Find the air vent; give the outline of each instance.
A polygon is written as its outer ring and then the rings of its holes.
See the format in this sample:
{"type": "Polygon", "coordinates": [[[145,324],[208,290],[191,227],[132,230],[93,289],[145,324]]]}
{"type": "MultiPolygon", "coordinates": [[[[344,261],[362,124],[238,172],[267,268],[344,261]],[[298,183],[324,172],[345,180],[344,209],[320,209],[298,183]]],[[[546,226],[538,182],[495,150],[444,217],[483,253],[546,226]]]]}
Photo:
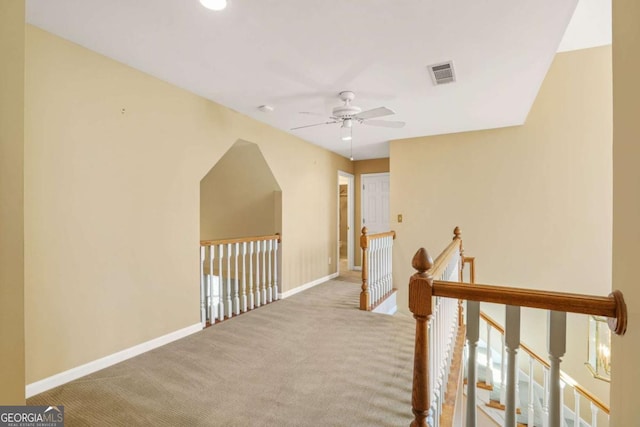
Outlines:
{"type": "Polygon", "coordinates": [[[447,61],[449,62],[436,64],[428,66],[434,85],[439,85],[448,83],[455,82],[455,74],[452,61],[447,61]]]}

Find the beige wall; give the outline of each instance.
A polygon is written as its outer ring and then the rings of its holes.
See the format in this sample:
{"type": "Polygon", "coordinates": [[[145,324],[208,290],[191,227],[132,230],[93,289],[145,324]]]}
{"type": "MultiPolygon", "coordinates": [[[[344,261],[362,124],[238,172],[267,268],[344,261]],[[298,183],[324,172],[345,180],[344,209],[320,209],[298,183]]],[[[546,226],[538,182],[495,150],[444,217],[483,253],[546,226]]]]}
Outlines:
{"type": "Polygon", "coordinates": [[[24,345],[24,295],[23,174],[24,126],[24,51],[25,47],[24,26],[24,0],[0,0],[0,205],[0,405],[24,405],[25,391],[24,345]]]}
{"type": "Polygon", "coordinates": [[[389,172],[390,163],[388,158],[376,159],[362,160],[353,162],[353,167],[355,178],[355,187],[354,196],[355,200],[354,237],[355,246],[354,265],[360,266],[362,254],[360,247],[360,240],[362,225],[361,204],[362,190],[361,177],[363,174],[380,173],[389,172]]]}
{"type": "Polygon", "coordinates": [[[612,408],[611,426],[627,426],[636,425],[640,419],[640,407],[637,395],[640,382],[640,287],[638,283],[638,264],[637,257],[640,252],[640,87],[638,81],[640,70],[640,4],[637,0],[615,0],[613,4],[613,162],[614,169],[613,182],[613,288],[621,290],[624,294],[629,314],[627,334],[621,338],[613,338],[612,363],[612,382],[611,393],[612,408]]]}
{"type": "Polygon", "coordinates": [[[199,181],[238,139],[257,143],[282,190],[282,286],[283,292],[335,272],[337,253],[337,170],[352,170],[349,160],[317,147],[28,25],[26,31],[25,244],[26,370],[29,383],[199,322],[199,280],[197,251],[199,239],[199,181]]]}
{"type": "MultiPolygon", "coordinates": [[[[557,54],[524,126],[391,142],[391,218],[403,213],[404,223],[393,223],[398,233],[394,251],[394,274],[399,274],[399,309],[407,311],[407,284],[411,273],[410,260],[419,247],[425,246],[434,257],[451,241],[453,226],[461,226],[467,255],[476,257],[478,282],[600,295],[608,295],[611,285],[612,155],[611,46],[557,54]]],[[[587,321],[586,316],[569,316],[568,352],[563,367],[577,380],[608,401],[608,388],[605,383],[591,379],[583,365],[586,359],[587,321]]],[[[528,310],[522,319],[522,338],[542,354],[546,354],[545,334],[538,333],[546,321],[544,312],[528,310]]]]}
{"type": "Polygon", "coordinates": [[[222,157],[200,182],[200,236],[201,240],[270,235],[281,232],[281,223],[276,221],[276,201],[281,202],[281,198],[276,196],[280,189],[257,145],[244,141],[237,141],[222,157]]]}

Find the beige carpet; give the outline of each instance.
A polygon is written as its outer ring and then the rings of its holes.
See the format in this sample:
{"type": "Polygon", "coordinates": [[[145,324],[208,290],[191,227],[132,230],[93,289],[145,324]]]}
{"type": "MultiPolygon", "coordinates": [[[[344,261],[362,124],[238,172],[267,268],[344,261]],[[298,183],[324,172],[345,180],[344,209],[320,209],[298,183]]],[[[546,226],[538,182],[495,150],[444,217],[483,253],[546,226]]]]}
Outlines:
{"type": "Polygon", "coordinates": [[[359,288],[351,283],[332,281],[250,312],[155,350],[29,399],[29,405],[64,404],[67,426],[320,426],[408,426],[411,420],[411,388],[414,323],[409,316],[387,316],[357,311],[359,288]]]}

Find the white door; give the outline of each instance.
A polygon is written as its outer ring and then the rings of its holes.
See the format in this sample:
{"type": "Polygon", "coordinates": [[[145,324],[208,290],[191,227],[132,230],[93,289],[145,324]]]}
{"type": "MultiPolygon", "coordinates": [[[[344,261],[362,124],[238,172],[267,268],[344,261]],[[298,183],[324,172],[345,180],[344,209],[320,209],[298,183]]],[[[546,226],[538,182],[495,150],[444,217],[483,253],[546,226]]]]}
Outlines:
{"type": "Polygon", "coordinates": [[[362,175],[362,225],[367,227],[369,234],[384,232],[389,231],[390,223],[389,192],[390,187],[389,178],[389,173],[377,173],[375,174],[366,174],[362,175]]]}

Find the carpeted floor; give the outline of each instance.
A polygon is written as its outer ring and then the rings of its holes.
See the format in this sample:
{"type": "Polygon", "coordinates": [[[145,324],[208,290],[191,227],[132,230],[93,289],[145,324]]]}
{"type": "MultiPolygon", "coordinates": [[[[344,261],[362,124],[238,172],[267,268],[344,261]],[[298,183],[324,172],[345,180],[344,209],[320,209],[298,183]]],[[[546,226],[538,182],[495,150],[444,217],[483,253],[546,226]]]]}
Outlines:
{"type": "Polygon", "coordinates": [[[411,420],[411,393],[414,321],[408,316],[388,316],[358,311],[359,286],[339,281],[331,281],[301,293],[250,312],[155,350],[31,398],[28,405],[64,404],[66,426],[277,426],[408,426],[411,420]]]}

